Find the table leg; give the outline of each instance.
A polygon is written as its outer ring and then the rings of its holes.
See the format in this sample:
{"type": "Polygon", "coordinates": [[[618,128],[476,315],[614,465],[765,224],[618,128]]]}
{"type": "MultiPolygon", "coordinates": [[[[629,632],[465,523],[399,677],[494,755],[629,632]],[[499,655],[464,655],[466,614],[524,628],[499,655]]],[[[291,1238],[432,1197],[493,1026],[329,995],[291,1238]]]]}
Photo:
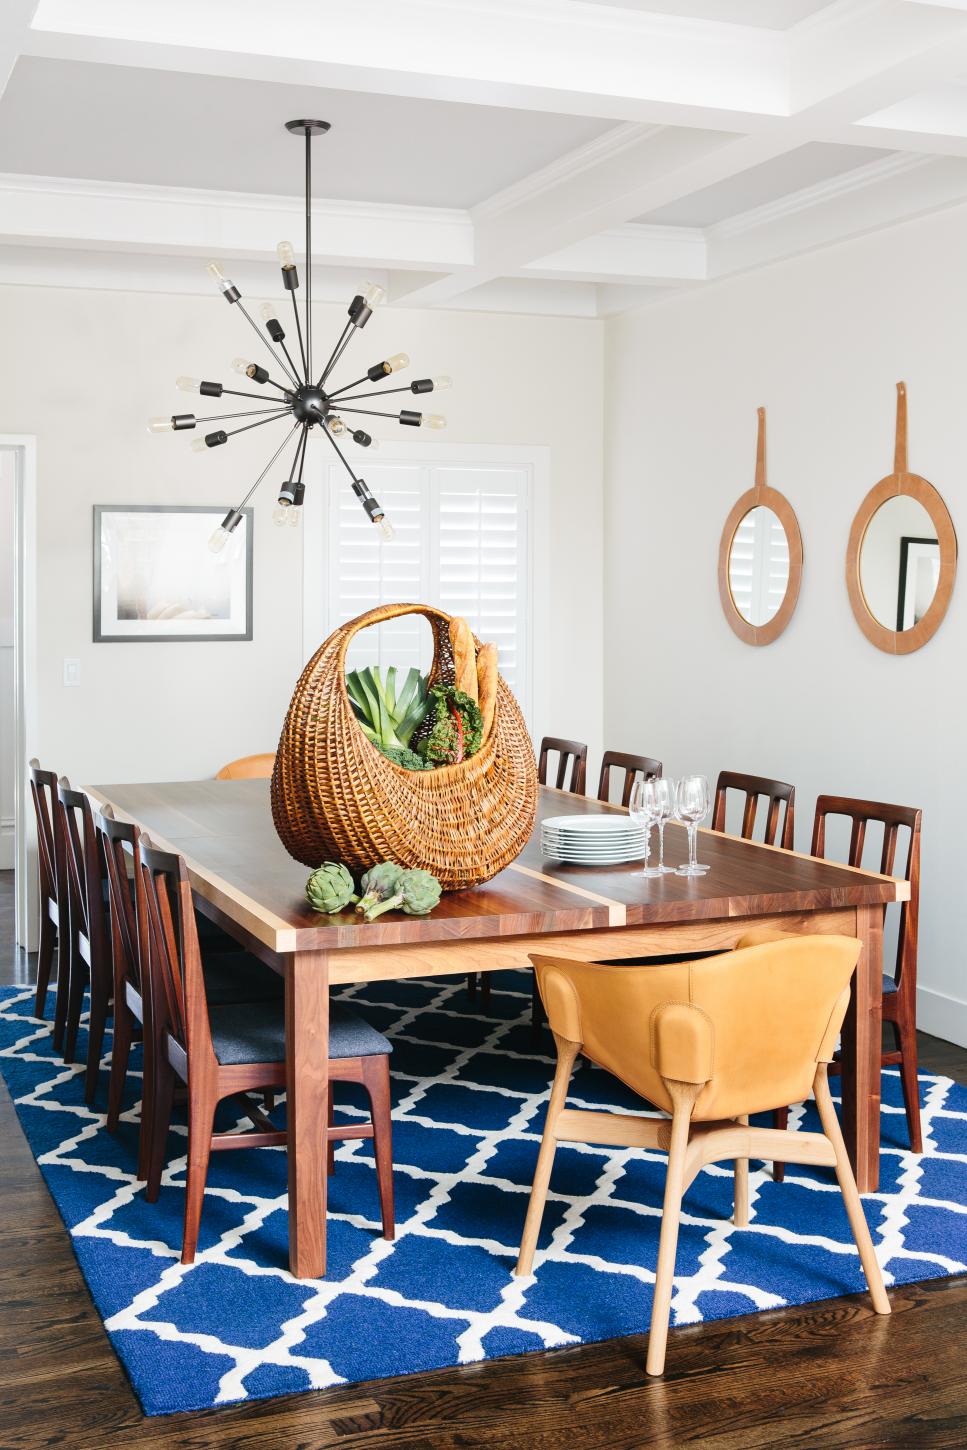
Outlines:
{"type": "Polygon", "coordinates": [[[326,1133],[328,1102],[328,1038],[329,1016],[328,961],[326,952],[294,952],[286,962],[285,986],[289,1218],[289,1269],[296,1278],[322,1277],[326,1270],[326,1211],[327,1177],[326,1133]]]}
{"type": "Polygon", "coordinates": [[[850,1002],[842,1032],[841,1062],[842,1074],[842,1122],[844,1136],[859,1192],[876,1192],[879,1174],[881,1046],[882,1023],[882,944],[884,910],[882,906],[856,908],[856,935],[863,945],[854,977],[850,1002]]]}

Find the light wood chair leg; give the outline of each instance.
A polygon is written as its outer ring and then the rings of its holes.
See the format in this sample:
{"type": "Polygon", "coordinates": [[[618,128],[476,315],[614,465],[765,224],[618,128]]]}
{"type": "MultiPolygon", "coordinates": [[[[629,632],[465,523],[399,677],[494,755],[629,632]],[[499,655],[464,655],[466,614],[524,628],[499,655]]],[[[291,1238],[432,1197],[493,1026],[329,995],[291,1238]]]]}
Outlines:
{"type": "Polygon", "coordinates": [[[394,1240],[395,1234],[391,1109],[391,1088],[388,1056],[363,1058],[363,1080],[370,1102],[374,1150],[384,1240],[394,1240]]]}
{"type": "Polygon", "coordinates": [[[819,1065],[814,1082],[814,1093],[824,1133],[832,1145],[836,1160],[836,1174],[843,1197],[852,1233],[857,1247],[875,1311],[879,1314],[890,1314],[891,1308],[846,1149],[830,1093],[825,1063],[819,1065]]]}
{"type": "MultiPolygon", "coordinates": [[[[736,1227],[746,1227],[749,1223],[749,1164],[748,1159],[735,1159],[734,1164],[734,1201],[733,1221],[736,1227]]],[[[742,1115],[736,1120],[740,1123],[748,1125],[748,1115],[742,1115]]]]}
{"type": "Polygon", "coordinates": [[[528,1275],[531,1271],[556,1149],[555,1126],[564,1105],[573,1068],[580,1046],[554,1034],[558,1057],[525,1223],[515,1275],[528,1275]]]}
{"type": "Polygon", "coordinates": [[[703,1085],[688,1084],[669,1080],[666,1085],[673,1102],[673,1112],[655,1285],[646,1364],[647,1374],[660,1377],[664,1367],[682,1197],[684,1189],[685,1163],[692,1107],[703,1085]]]}

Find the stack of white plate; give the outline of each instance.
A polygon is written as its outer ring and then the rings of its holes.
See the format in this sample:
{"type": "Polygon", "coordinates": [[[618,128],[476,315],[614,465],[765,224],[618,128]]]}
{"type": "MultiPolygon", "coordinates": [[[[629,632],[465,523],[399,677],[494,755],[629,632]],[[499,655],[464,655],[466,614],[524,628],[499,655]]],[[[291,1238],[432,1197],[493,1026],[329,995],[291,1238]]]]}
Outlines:
{"type": "Polygon", "coordinates": [[[646,851],[646,837],[644,829],[628,815],[571,815],[549,818],[541,823],[541,848],[544,855],[561,861],[590,865],[611,865],[643,859],[646,851]]]}

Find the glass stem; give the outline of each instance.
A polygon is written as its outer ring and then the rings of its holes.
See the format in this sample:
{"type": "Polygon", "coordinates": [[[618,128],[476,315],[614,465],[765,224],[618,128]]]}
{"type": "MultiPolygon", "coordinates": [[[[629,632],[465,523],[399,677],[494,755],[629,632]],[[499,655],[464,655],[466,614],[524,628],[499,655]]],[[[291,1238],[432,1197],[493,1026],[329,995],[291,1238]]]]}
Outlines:
{"type": "Polygon", "coordinates": [[[689,824],[688,828],[689,862],[690,869],[694,869],[697,863],[697,826],[694,824],[689,824]]]}
{"type": "Polygon", "coordinates": [[[648,823],[645,828],[645,849],[644,870],[647,870],[650,863],[650,846],[652,823],[648,823]]]}
{"type": "Polygon", "coordinates": [[[664,849],[663,845],[664,835],[664,827],[665,823],[663,819],[658,825],[659,845],[659,868],[664,870],[664,849]]]}

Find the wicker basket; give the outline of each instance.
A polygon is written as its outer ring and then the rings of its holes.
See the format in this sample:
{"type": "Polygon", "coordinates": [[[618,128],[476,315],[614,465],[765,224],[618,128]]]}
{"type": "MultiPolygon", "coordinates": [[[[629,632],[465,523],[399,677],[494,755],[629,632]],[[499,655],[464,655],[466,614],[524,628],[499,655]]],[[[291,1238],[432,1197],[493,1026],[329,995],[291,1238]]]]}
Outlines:
{"type": "Polygon", "coordinates": [[[354,635],[363,628],[406,614],[423,614],[434,633],[434,658],[429,683],[453,683],[454,674],[449,635],[450,616],[429,606],[400,603],[379,607],[347,623],[329,637],[303,671],[289,707],[278,750],[271,788],[273,818],[279,835],[290,855],[312,869],[329,858],[363,870],[384,859],[433,872],[445,890],[458,890],[488,880],[518,856],[531,835],[536,812],[537,781],[534,751],[517,702],[503,679],[499,679],[493,727],[478,751],[466,761],[424,772],[406,770],[387,759],[369,742],[354,714],[345,683],[347,649],[354,635]]]}

